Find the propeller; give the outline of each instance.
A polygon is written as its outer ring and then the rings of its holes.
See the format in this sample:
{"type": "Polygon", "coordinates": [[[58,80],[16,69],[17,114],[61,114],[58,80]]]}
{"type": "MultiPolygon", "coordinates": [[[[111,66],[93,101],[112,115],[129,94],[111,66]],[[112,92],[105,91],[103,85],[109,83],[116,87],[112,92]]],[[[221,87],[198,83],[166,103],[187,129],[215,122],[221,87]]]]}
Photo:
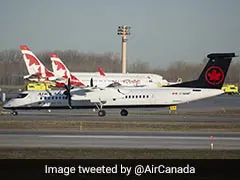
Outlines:
{"type": "Polygon", "coordinates": [[[46,91],[51,97],[52,95],[52,94],[47,88],[46,91]]]}
{"type": "Polygon", "coordinates": [[[66,91],[64,93],[67,97],[68,98],[68,102],[69,108],[72,108],[71,99],[71,91],[70,93],[71,87],[70,78],[68,78],[67,85],[65,84],[66,91]]]}
{"type": "Polygon", "coordinates": [[[93,78],[91,78],[90,81],[90,87],[93,87],[93,78]]]}

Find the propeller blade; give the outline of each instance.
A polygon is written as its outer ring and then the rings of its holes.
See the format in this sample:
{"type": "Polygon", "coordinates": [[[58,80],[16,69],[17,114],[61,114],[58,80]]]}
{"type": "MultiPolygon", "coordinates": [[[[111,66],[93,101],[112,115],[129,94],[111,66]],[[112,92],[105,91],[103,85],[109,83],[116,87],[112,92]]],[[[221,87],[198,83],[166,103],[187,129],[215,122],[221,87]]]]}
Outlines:
{"type": "Polygon", "coordinates": [[[71,99],[71,95],[69,93],[68,98],[68,102],[69,108],[73,109],[72,108],[71,99]]]}
{"type": "Polygon", "coordinates": [[[46,91],[51,97],[52,95],[52,94],[47,88],[46,91]]]}
{"type": "Polygon", "coordinates": [[[67,96],[68,100],[68,104],[69,108],[72,108],[71,104],[72,106],[71,101],[71,91],[70,93],[71,87],[70,78],[68,78],[67,84],[65,84],[66,91],[63,93],[67,96]]]}
{"type": "Polygon", "coordinates": [[[68,89],[70,90],[71,89],[71,85],[70,78],[68,78],[68,89]]]}
{"type": "Polygon", "coordinates": [[[90,87],[93,87],[93,78],[91,78],[90,83],[90,87]]]}

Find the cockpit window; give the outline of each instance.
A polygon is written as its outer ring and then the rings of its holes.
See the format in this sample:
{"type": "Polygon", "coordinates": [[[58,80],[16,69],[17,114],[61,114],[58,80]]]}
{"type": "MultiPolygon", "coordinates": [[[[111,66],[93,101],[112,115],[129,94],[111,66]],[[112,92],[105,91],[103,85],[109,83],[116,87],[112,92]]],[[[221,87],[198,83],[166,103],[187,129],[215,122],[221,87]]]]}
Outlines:
{"type": "Polygon", "coordinates": [[[23,98],[27,96],[29,94],[23,93],[19,94],[16,98],[23,98]]]}

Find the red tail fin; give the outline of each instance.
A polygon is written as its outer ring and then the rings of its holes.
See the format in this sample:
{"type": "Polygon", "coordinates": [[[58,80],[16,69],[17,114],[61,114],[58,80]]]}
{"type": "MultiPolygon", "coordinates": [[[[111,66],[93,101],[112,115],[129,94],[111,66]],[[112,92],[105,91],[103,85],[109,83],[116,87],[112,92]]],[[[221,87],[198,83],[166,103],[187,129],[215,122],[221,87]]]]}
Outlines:
{"type": "Polygon", "coordinates": [[[98,65],[98,70],[101,76],[105,76],[105,74],[101,67],[99,66],[98,65]]]}

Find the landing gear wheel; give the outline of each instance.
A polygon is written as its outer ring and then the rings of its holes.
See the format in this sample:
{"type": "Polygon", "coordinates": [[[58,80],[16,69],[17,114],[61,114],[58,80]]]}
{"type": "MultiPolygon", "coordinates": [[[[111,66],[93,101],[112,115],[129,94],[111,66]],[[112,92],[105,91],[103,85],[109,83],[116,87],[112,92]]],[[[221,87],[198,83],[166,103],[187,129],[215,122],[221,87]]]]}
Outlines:
{"type": "Polygon", "coordinates": [[[126,109],[122,109],[120,113],[122,117],[123,116],[127,116],[128,115],[128,111],[126,109]]]}
{"type": "Polygon", "coordinates": [[[104,110],[99,110],[98,112],[98,116],[102,117],[106,115],[106,111],[104,110]]]}
{"type": "Polygon", "coordinates": [[[15,116],[19,114],[18,113],[17,111],[13,111],[11,114],[15,116]]]}

